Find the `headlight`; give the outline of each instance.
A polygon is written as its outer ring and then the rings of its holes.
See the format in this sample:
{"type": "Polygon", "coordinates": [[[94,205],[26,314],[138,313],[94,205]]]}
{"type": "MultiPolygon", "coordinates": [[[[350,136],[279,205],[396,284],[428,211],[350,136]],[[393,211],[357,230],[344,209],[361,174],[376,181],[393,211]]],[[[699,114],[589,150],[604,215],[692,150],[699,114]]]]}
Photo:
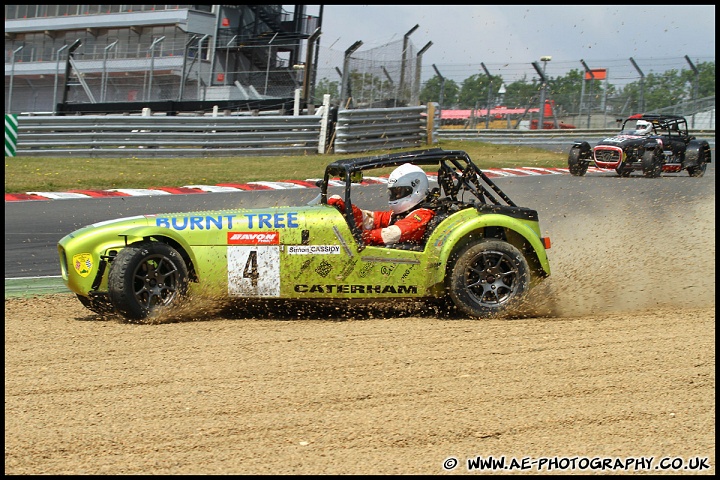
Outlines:
{"type": "Polygon", "coordinates": [[[64,248],[60,247],[59,248],[59,253],[61,269],[61,274],[63,278],[63,279],[67,279],[68,275],[67,260],[64,248]]]}

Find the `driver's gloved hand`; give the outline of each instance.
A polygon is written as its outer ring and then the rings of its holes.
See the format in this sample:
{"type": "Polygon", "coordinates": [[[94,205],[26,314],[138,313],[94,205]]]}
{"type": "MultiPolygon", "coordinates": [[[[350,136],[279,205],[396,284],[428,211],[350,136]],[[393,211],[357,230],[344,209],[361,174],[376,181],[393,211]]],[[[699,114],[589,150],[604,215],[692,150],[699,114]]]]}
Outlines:
{"type": "MultiPolygon", "coordinates": [[[[328,198],[328,205],[336,207],[344,216],[346,207],[345,203],[339,195],[334,195],[328,198]]],[[[353,204],[352,209],[355,223],[358,228],[363,228],[363,220],[365,215],[364,212],[369,214],[369,212],[362,210],[353,204]]]]}
{"type": "Polygon", "coordinates": [[[346,211],[345,210],[345,204],[341,197],[338,195],[332,195],[332,196],[328,198],[328,205],[331,205],[335,207],[342,212],[346,211]]]}

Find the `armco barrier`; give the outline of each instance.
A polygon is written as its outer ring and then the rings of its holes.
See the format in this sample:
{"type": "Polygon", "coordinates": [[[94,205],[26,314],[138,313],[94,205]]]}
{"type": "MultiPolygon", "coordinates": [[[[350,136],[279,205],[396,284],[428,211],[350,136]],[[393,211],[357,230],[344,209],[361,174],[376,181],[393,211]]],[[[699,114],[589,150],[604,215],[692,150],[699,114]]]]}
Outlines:
{"type": "MultiPolygon", "coordinates": [[[[286,155],[302,155],[324,153],[351,153],[382,149],[405,148],[437,144],[439,140],[459,140],[530,146],[556,145],[559,150],[569,148],[575,140],[585,140],[591,143],[615,134],[617,130],[602,129],[548,130],[439,129],[439,111],[435,103],[427,106],[380,109],[340,110],[335,125],[328,114],[287,116],[145,116],[130,115],[56,116],[27,116],[6,115],[6,156],[20,156],[155,157],[192,156],[196,157],[286,155]],[[17,141],[14,147],[12,139],[15,133],[17,141]]],[[[708,141],[714,146],[714,130],[691,130],[691,134],[708,141]]]]}
{"type": "Polygon", "coordinates": [[[69,156],[110,157],[127,156],[142,157],[197,156],[201,157],[218,156],[304,155],[330,152],[343,153],[412,147],[438,142],[439,111],[434,103],[428,106],[376,109],[343,110],[339,112],[337,121],[334,126],[326,108],[319,115],[273,116],[176,116],[152,115],[22,116],[18,119],[18,153],[25,156],[69,156]]]}
{"type": "MultiPolygon", "coordinates": [[[[535,146],[544,148],[553,147],[559,151],[569,149],[575,141],[587,141],[592,144],[618,133],[618,129],[564,129],[542,130],[484,129],[440,129],[438,135],[440,140],[450,140],[473,141],[504,145],[510,145],[535,146]]],[[[703,140],[708,140],[714,146],[715,130],[690,130],[689,134],[703,140]]]]}
{"type": "Polygon", "coordinates": [[[405,107],[390,109],[377,108],[373,109],[363,109],[339,110],[334,145],[335,153],[351,153],[389,148],[400,148],[418,146],[422,145],[427,139],[426,130],[425,106],[418,107],[405,107]]]}
{"type": "Polygon", "coordinates": [[[194,116],[93,116],[36,116],[20,118],[18,132],[18,153],[22,155],[45,156],[73,156],[81,154],[93,157],[140,156],[226,156],[249,155],[291,155],[318,154],[321,116],[279,116],[275,117],[245,116],[210,117],[194,116]]]}

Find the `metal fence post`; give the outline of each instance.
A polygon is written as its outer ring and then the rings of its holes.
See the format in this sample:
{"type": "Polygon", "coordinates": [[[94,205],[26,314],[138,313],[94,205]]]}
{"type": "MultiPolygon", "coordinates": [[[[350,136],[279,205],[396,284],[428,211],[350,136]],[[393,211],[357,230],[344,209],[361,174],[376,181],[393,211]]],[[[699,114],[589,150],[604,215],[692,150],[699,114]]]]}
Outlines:
{"type": "MultiPolygon", "coordinates": [[[[198,58],[197,71],[197,100],[202,99],[200,94],[201,90],[202,56],[202,42],[211,35],[206,34],[199,40],[198,45],[198,53],[197,60],[198,58]]],[[[208,50],[210,48],[208,45],[208,50]]]]}
{"type": "Polygon", "coordinates": [[[340,100],[340,108],[347,108],[347,105],[346,105],[348,97],[352,97],[349,93],[350,87],[350,80],[349,63],[350,57],[359,47],[363,45],[363,41],[357,41],[345,51],[344,62],[342,74],[342,80],[340,100]]]}
{"type": "Polygon", "coordinates": [[[163,37],[156,38],[152,43],[149,49],[150,55],[151,55],[150,66],[149,78],[148,89],[147,95],[145,99],[150,100],[152,96],[152,88],[154,69],[155,49],[156,45],[162,42],[165,38],[165,36],[161,36],[163,37]]]}
{"type": "Polygon", "coordinates": [[[199,37],[196,36],[198,35],[194,35],[186,42],[185,46],[183,58],[182,69],[180,79],[179,92],[178,97],[178,101],[181,101],[183,97],[184,89],[185,82],[187,77],[186,76],[187,58],[190,44],[199,37]]]}
{"type": "Polygon", "coordinates": [[[13,83],[14,81],[15,59],[16,53],[20,51],[24,46],[20,46],[12,52],[11,61],[11,69],[8,98],[7,112],[11,114],[12,106],[13,83]]]}
{"type": "Polygon", "coordinates": [[[59,73],[60,60],[60,56],[61,52],[70,46],[66,44],[58,50],[56,54],[57,56],[56,71],[54,84],[53,97],[53,101],[52,110],[54,116],[57,111],[57,93],[59,73]]]}
{"type": "Polygon", "coordinates": [[[437,106],[438,104],[435,102],[430,102],[427,104],[426,125],[426,136],[428,145],[432,145],[435,141],[434,133],[435,129],[435,118],[437,106]]]}
{"type": "Polygon", "coordinates": [[[114,47],[118,43],[118,39],[105,48],[103,54],[103,68],[101,84],[101,102],[105,102],[106,98],[107,82],[107,59],[108,51],[114,47]]]}
{"type": "Polygon", "coordinates": [[[264,91],[264,95],[267,95],[268,81],[269,79],[270,63],[272,55],[272,49],[271,45],[274,40],[278,34],[277,32],[276,32],[268,43],[268,56],[267,61],[265,82],[264,91]]]}
{"type": "Polygon", "coordinates": [[[327,136],[328,128],[328,124],[330,109],[330,94],[324,94],[323,99],[323,111],[320,122],[320,127],[318,147],[318,154],[324,154],[326,149],[327,136]]]}
{"type": "Polygon", "coordinates": [[[416,54],[416,58],[415,81],[413,82],[412,95],[412,105],[420,105],[420,99],[419,101],[420,91],[421,73],[422,57],[425,52],[434,44],[430,41],[416,54]]]}

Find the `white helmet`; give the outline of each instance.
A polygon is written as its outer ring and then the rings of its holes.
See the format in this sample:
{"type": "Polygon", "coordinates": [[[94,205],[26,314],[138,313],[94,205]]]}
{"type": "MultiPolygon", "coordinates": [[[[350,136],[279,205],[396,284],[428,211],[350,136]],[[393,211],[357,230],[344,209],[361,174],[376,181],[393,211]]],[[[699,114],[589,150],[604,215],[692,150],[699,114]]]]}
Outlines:
{"type": "Polygon", "coordinates": [[[396,215],[407,211],[414,207],[425,199],[429,192],[429,182],[426,174],[420,167],[408,163],[397,167],[390,175],[388,179],[388,202],[391,209],[396,215]]]}
{"type": "Polygon", "coordinates": [[[652,130],[652,123],[644,120],[638,120],[636,124],[636,128],[635,133],[637,135],[642,135],[650,133],[652,130]]]}

